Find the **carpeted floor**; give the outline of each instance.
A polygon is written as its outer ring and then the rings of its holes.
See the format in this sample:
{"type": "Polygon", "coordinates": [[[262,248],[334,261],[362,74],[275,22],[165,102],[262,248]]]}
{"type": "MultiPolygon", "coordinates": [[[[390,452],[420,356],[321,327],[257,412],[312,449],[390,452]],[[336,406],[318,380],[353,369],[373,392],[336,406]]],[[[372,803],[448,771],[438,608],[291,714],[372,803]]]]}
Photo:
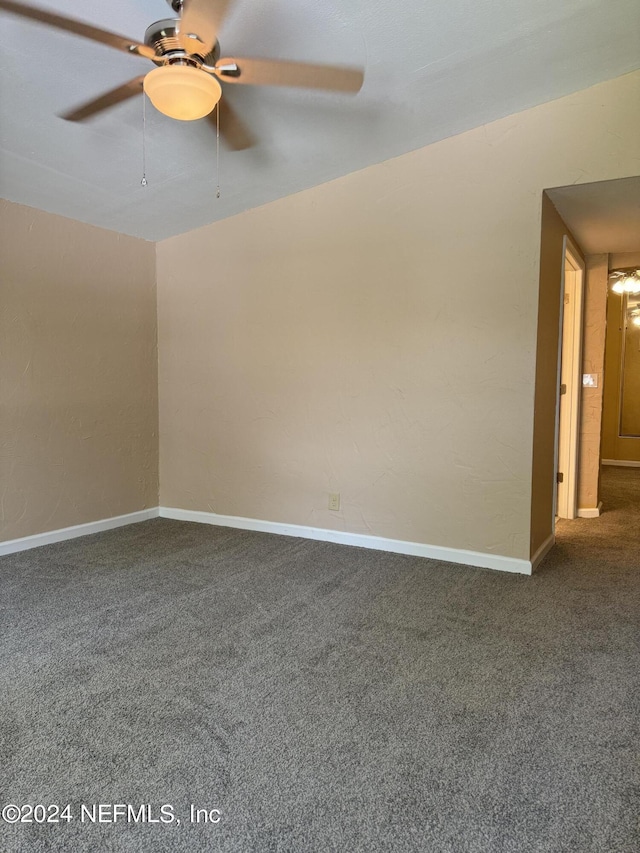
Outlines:
{"type": "Polygon", "coordinates": [[[604,470],[604,516],[559,525],[557,546],[533,578],[327,544],[160,519],[0,559],[0,804],[70,804],[69,822],[0,824],[0,851],[188,851],[192,853],[268,851],[511,853],[635,853],[640,847],[640,668],[639,643],[640,539],[640,469],[604,470]],[[190,823],[190,804],[208,810],[217,823],[190,823]],[[162,804],[171,823],[134,823],[141,813],[158,821],[162,804]],[[112,804],[131,804],[137,814],[121,817],[112,804]],[[102,823],[93,823],[94,805],[103,803],[102,823]]]}

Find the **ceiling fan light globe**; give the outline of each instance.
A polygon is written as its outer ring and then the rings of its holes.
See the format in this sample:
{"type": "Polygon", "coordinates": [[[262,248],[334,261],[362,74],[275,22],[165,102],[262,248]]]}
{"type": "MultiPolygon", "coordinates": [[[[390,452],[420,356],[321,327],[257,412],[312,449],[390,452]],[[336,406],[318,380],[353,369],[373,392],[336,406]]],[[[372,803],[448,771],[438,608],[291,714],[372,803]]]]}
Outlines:
{"type": "Polygon", "coordinates": [[[175,119],[186,121],[202,118],[212,111],[220,99],[222,93],[221,86],[215,78],[205,72],[191,66],[165,65],[150,71],[144,78],[144,90],[154,107],[163,114],[175,119]]]}
{"type": "Polygon", "coordinates": [[[640,292],[640,277],[633,273],[627,276],[624,282],[625,291],[631,294],[636,294],[640,292]]]}

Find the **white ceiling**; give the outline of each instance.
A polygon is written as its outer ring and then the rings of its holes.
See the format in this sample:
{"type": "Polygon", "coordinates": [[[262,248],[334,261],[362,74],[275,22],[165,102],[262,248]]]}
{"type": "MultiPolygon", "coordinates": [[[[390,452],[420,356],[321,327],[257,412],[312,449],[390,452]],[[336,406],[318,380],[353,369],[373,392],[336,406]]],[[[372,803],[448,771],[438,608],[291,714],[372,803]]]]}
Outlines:
{"type": "Polygon", "coordinates": [[[557,188],[547,191],[554,205],[578,242],[582,251],[588,254],[636,252],[640,250],[640,177],[557,188]]]}
{"type": "MultiPolygon", "coordinates": [[[[158,240],[237,213],[526,108],[640,68],[640,0],[403,0],[237,0],[220,35],[222,53],[363,66],[366,82],[357,96],[225,84],[224,93],[258,138],[257,146],[237,153],[220,146],[220,199],[216,198],[215,136],[207,121],[177,123],[147,107],[146,144],[147,187],[142,188],[142,98],[134,98],[81,125],[63,121],[57,115],[152,68],[151,62],[1,12],[0,89],[2,120],[0,131],[0,197],[147,239],[158,240]]],[[[29,0],[34,4],[142,40],[149,23],[172,15],[166,0],[84,0],[29,0]]]]}

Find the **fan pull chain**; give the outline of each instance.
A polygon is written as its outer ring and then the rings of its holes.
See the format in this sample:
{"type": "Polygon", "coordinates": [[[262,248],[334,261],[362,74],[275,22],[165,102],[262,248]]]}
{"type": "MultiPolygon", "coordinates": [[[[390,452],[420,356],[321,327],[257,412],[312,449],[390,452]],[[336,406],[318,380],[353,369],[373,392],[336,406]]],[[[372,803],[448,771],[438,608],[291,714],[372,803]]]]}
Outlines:
{"type": "Polygon", "coordinates": [[[146,176],[146,142],[145,138],[146,124],[146,96],[143,90],[142,97],[142,110],[143,116],[142,139],[142,169],[143,173],[141,181],[141,186],[146,187],[148,182],[146,176]]]}
{"type": "Polygon", "coordinates": [[[217,181],[216,194],[216,198],[220,198],[219,168],[219,149],[220,127],[220,100],[216,105],[216,175],[217,181]]]}

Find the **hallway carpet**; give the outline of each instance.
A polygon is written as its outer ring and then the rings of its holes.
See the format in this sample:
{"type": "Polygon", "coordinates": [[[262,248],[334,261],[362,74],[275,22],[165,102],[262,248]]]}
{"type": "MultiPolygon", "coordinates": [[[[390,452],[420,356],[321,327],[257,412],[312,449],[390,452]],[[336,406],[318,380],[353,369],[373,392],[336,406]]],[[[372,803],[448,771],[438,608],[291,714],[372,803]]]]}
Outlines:
{"type": "Polygon", "coordinates": [[[160,519],[5,557],[0,562],[0,804],[70,804],[61,820],[17,823],[0,822],[0,851],[129,851],[211,853],[431,851],[437,853],[633,853],[640,848],[640,660],[639,656],[640,530],[640,469],[604,469],[604,516],[560,524],[556,546],[532,578],[323,543],[160,519]]]}

